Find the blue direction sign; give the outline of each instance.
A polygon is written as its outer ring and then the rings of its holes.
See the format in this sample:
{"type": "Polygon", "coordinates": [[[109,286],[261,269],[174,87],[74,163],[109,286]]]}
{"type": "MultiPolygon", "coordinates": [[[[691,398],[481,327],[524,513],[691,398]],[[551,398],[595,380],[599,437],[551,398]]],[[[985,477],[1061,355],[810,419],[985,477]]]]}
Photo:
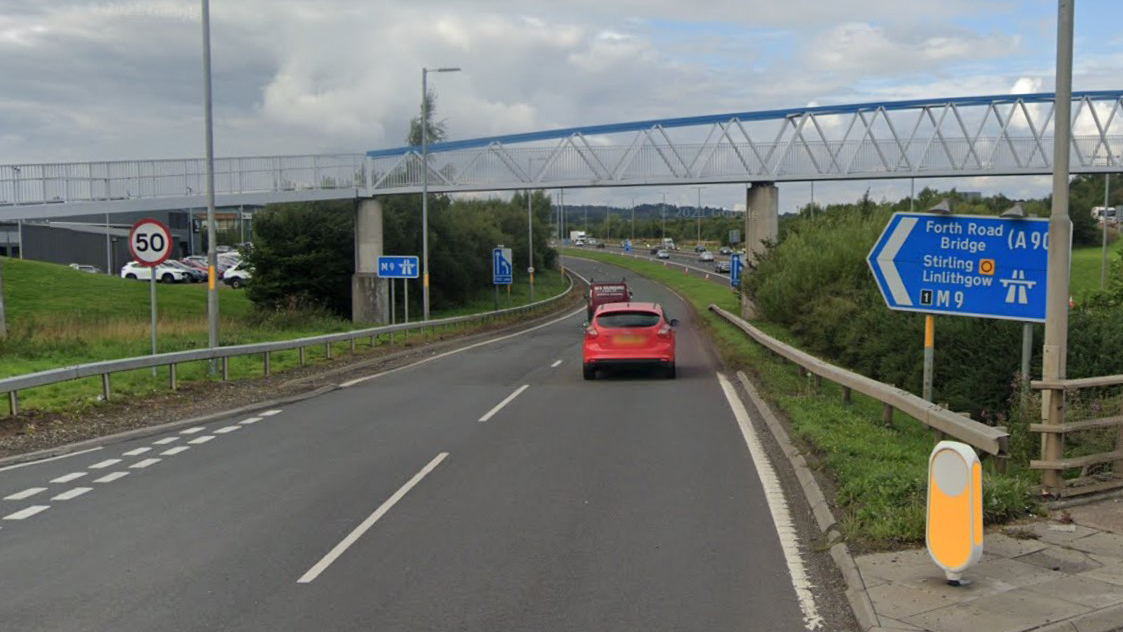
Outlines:
{"type": "Polygon", "coordinates": [[[730,285],[733,287],[740,287],[740,279],[742,266],[740,254],[731,254],[730,263],[730,285]]]}
{"type": "Polygon", "coordinates": [[[872,249],[867,260],[889,309],[929,313],[1041,322],[1045,321],[1048,233],[1048,219],[1005,219],[989,216],[942,215],[922,213],[896,213],[872,249]]]}
{"type": "Polygon", "coordinates": [[[377,275],[381,278],[417,278],[419,275],[419,266],[418,257],[414,256],[379,256],[377,264],[377,275]]]}
{"type": "Polygon", "coordinates": [[[512,263],[513,257],[511,248],[505,248],[499,247],[493,249],[492,264],[493,262],[493,284],[513,284],[513,267],[512,263]]]}

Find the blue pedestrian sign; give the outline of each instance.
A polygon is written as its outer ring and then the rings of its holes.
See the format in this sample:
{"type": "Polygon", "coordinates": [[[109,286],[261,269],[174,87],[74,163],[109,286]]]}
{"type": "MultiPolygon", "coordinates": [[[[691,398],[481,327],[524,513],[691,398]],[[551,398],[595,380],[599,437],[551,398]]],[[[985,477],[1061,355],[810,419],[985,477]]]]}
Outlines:
{"type": "Polygon", "coordinates": [[[736,288],[740,286],[740,279],[742,266],[740,254],[731,254],[730,263],[730,286],[736,288]]]}
{"type": "Polygon", "coordinates": [[[866,259],[889,309],[897,310],[1038,322],[1045,321],[1048,235],[1048,219],[1007,219],[988,216],[944,215],[921,213],[895,213],[866,259]]]}
{"type": "Polygon", "coordinates": [[[379,256],[377,264],[377,275],[381,278],[417,278],[419,275],[419,261],[417,256],[379,256]]]}
{"type": "Polygon", "coordinates": [[[506,248],[498,247],[493,249],[492,261],[493,265],[493,284],[513,284],[513,257],[511,248],[506,248]]]}

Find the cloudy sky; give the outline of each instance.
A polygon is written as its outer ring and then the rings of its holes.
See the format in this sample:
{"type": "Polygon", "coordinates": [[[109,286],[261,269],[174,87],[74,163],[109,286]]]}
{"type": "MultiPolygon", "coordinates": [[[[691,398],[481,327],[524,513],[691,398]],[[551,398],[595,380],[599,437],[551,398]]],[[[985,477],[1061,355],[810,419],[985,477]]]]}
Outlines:
{"type": "MultiPolygon", "coordinates": [[[[612,122],[820,104],[1053,90],[1057,6],[1055,0],[552,0],[211,0],[216,154],[243,155],[355,152],[403,145],[409,119],[418,110],[421,66],[461,66],[464,71],[430,77],[451,139],[612,122]]],[[[0,163],[186,157],[203,154],[199,0],[0,0],[0,163]]],[[[1082,0],[1076,4],[1075,90],[1123,88],[1123,4],[1113,0],[1082,0]]],[[[1013,197],[1040,195],[1049,185],[1042,177],[940,181],[963,190],[1002,191],[1013,197]]],[[[849,200],[869,186],[875,198],[907,195],[908,182],[817,184],[817,201],[849,200]]],[[[570,192],[566,200],[629,204],[632,197],[655,202],[656,190],[570,192]]],[[[703,202],[731,206],[744,201],[743,186],[708,186],[703,202]]],[[[808,201],[809,185],[792,183],[781,187],[782,212],[808,201]]],[[[667,199],[692,204],[696,190],[681,186],[667,199]]]]}

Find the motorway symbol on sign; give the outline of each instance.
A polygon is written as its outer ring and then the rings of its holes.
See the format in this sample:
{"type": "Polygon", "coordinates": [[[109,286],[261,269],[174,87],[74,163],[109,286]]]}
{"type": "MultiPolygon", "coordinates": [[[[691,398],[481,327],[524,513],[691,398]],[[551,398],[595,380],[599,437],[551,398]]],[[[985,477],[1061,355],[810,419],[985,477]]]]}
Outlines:
{"type": "Polygon", "coordinates": [[[135,222],[130,231],[128,244],[130,253],[135,261],[144,266],[154,267],[164,262],[169,256],[171,252],[172,241],[169,229],[162,223],[153,219],[142,219],[135,222]]]}
{"type": "Polygon", "coordinates": [[[989,216],[943,215],[920,213],[896,213],[866,258],[889,309],[918,312],[1044,322],[1047,272],[1048,219],[1005,219],[989,216]]]}
{"type": "Polygon", "coordinates": [[[513,259],[512,248],[493,248],[492,264],[493,262],[493,284],[513,284],[513,267],[512,263],[513,259]]]}
{"type": "Polygon", "coordinates": [[[742,266],[740,254],[732,254],[730,260],[730,285],[735,288],[740,286],[740,279],[742,266]]]}
{"type": "Polygon", "coordinates": [[[379,256],[377,263],[377,275],[381,278],[417,278],[419,275],[419,264],[418,257],[414,256],[379,256]]]}

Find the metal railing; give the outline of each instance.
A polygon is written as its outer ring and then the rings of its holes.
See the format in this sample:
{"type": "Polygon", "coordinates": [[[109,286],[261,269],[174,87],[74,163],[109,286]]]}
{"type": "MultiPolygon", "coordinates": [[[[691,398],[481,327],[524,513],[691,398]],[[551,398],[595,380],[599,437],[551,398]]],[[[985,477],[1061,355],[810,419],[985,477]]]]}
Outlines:
{"type": "MultiPolygon", "coordinates": [[[[1030,467],[1039,470],[1056,472],[1058,480],[1063,481],[1063,487],[1052,491],[1062,497],[1073,496],[1115,489],[1123,487],[1123,414],[1060,424],[1030,424],[1030,431],[1044,434],[1058,434],[1063,441],[1064,437],[1072,433],[1117,428],[1113,450],[1074,457],[1063,457],[1057,460],[1031,460],[1030,467]],[[1080,475],[1069,480],[1062,477],[1064,470],[1080,468],[1080,475]],[[1110,472],[1090,472],[1090,468],[1109,463],[1113,464],[1110,472]]],[[[1035,390],[1074,391],[1082,389],[1118,386],[1123,385],[1123,375],[1113,375],[1084,378],[1057,380],[1036,380],[1029,383],[1035,390]]]]}
{"type": "Polygon", "coordinates": [[[804,371],[815,374],[817,384],[823,378],[842,386],[845,400],[849,401],[852,391],[857,391],[883,404],[883,420],[888,423],[894,410],[899,410],[941,433],[955,438],[988,454],[1004,458],[1008,456],[1009,433],[1002,429],[986,425],[927,401],[909,392],[833,365],[769,336],[742,319],[715,305],[710,305],[709,309],[743,331],[756,342],[776,354],[796,364],[804,371]]]}
{"type": "Polygon", "coordinates": [[[331,357],[333,343],[351,342],[351,350],[355,350],[357,339],[368,338],[373,347],[377,336],[396,333],[446,326],[502,317],[535,310],[561,301],[573,292],[574,280],[572,274],[566,273],[568,284],[564,291],[552,297],[525,305],[475,314],[440,319],[397,324],[295,339],[165,353],[81,364],[0,379],[0,393],[7,393],[11,415],[19,414],[19,391],[26,389],[95,376],[101,376],[102,396],[107,401],[110,396],[110,377],[112,373],[164,366],[169,367],[169,388],[176,389],[176,365],[184,362],[221,360],[223,381],[229,380],[229,357],[262,354],[264,375],[270,375],[271,353],[279,351],[298,349],[301,365],[305,364],[305,348],[324,345],[327,358],[331,357]]]}

